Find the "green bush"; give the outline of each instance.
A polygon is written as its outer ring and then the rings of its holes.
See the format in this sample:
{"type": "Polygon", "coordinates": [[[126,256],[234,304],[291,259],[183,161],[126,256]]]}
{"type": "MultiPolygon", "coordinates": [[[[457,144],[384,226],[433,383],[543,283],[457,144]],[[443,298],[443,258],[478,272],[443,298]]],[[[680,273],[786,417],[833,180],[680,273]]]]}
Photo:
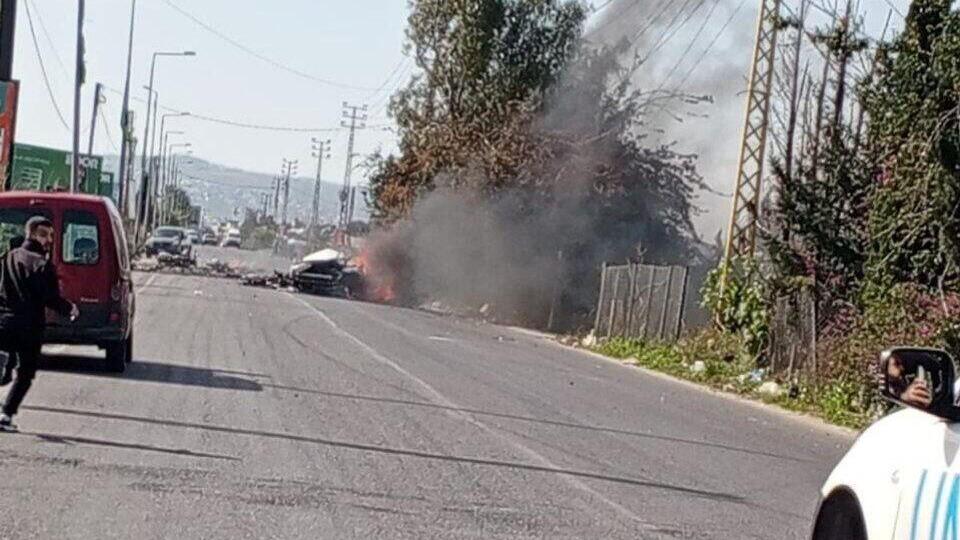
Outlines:
{"type": "Polygon", "coordinates": [[[769,330],[769,286],[761,274],[755,261],[751,258],[734,258],[727,264],[723,263],[709,273],[701,292],[703,300],[701,304],[713,314],[719,327],[725,331],[739,336],[742,340],[744,353],[756,358],[766,346],[769,330]]]}

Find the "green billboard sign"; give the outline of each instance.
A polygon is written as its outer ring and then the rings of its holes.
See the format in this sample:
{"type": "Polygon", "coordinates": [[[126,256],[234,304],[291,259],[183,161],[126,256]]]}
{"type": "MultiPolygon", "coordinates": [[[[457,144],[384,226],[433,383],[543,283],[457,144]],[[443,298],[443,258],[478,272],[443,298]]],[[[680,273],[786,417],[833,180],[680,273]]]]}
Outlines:
{"type": "MultiPolygon", "coordinates": [[[[9,189],[41,191],[69,190],[70,186],[72,153],[57,149],[18,143],[14,143],[13,165],[9,189]]],[[[103,156],[83,155],[79,160],[84,172],[80,190],[84,193],[95,194],[113,197],[113,174],[102,172],[103,156]]]]}

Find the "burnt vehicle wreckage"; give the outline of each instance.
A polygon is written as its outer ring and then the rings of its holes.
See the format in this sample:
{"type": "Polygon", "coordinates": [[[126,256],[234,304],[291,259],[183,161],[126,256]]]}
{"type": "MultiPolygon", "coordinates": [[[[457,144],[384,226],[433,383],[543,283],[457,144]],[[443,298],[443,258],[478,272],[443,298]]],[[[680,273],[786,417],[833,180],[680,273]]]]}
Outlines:
{"type": "Polygon", "coordinates": [[[359,268],[350,264],[341,252],[331,249],[325,249],[305,256],[299,263],[292,266],[287,273],[276,271],[271,274],[246,274],[241,279],[241,283],[248,286],[287,288],[303,293],[348,298],[364,298],[363,276],[359,268]]]}

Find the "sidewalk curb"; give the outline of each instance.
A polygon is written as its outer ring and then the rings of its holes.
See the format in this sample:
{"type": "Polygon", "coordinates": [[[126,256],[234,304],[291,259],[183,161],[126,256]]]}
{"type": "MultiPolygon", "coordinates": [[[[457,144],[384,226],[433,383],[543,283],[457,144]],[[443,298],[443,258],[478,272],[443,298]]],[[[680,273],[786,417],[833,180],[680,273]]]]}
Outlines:
{"type": "Polygon", "coordinates": [[[589,357],[631,370],[637,371],[656,378],[746,405],[758,410],[774,413],[813,428],[833,433],[840,436],[852,439],[858,436],[862,431],[832,424],[816,416],[786,409],[778,406],[720,390],[715,388],[672,376],[664,373],[641,366],[632,365],[587,349],[564,344],[557,340],[557,335],[529,329],[510,326],[510,330],[523,335],[543,340],[548,343],[565,350],[578,352],[589,357]]]}

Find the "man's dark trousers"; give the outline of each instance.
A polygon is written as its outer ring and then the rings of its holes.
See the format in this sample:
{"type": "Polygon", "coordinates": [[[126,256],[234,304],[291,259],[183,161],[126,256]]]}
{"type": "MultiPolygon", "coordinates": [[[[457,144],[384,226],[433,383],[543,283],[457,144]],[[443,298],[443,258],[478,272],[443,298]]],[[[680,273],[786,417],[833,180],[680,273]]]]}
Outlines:
{"type": "Polygon", "coordinates": [[[11,352],[8,361],[8,370],[14,363],[18,363],[16,375],[2,408],[2,413],[12,417],[16,414],[36,375],[38,368],[41,346],[40,340],[22,335],[15,336],[8,330],[0,330],[0,343],[3,343],[3,348],[11,352]],[[8,334],[6,337],[1,334],[8,334]]]}

